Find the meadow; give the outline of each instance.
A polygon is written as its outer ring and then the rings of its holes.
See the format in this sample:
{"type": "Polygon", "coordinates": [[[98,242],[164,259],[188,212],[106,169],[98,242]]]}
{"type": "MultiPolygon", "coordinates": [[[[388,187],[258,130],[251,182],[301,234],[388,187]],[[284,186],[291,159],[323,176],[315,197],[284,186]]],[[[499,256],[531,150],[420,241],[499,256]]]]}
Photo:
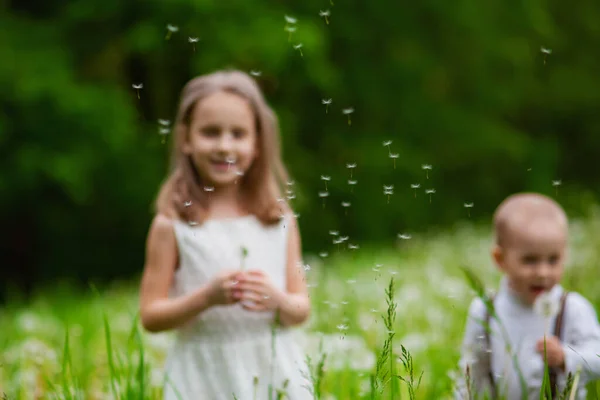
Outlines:
{"type": "MultiPolygon", "coordinates": [[[[305,255],[305,267],[314,309],[309,320],[297,333],[306,349],[318,389],[315,399],[353,399],[394,398],[439,399],[450,398],[468,307],[475,294],[460,267],[468,267],[491,289],[495,288],[500,277],[490,258],[492,239],[489,227],[462,222],[447,231],[405,235],[393,247],[348,249],[342,246],[326,255],[305,255]],[[388,376],[391,367],[403,378],[388,381],[382,391],[371,375],[388,376]]],[[[150,334],[143,331],[137,318],[137,281],[115,283],[109,287],[82,291],[61,284],[42,291],[32,301],[25,303],[15,297],[0,312],[1,328],[0,393],[10,400],[47,398],[52,399],[160,399],[163,381],[161,368],[173,337],[171,333],[150,334]]],[[[570,231],[570,252],[563,285],[570,290],[580,291],[600,310],[600,285],[597,262],[600,251],[600,211],[596,207],[585,218],[571,221],[570,231]]],[[[600,384],[590,384],[589,398],[600,398],[600,384]]]]}

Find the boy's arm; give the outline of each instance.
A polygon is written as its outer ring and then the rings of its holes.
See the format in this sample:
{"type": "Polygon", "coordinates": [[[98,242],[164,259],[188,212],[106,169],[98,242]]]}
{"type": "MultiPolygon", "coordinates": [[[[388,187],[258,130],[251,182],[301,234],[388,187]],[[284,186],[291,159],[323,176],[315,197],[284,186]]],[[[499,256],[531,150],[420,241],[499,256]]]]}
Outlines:
{"type": "Polygon", "coordinates": [[[461,356],[459,362],[459,370],[454,383],[454,399],[458,400],[478,398],[482,395],[484,389],[488,387],[487,382],[490,370],[489,361],[489,354],[486,350],[487,345],[485,341],[485,330],[484,326],[485,322],[486,309],[482,299],[476,298],[470,304],[464,336],[461,349],[461,356]]]}
{"type": "Polygon", "coordinates": [[[600,325],[598,321],[597,315],[591,303],[582,296],[576,293],[572,293],[568,299],[565,312],[566,316],[565,320],[567,335],[566,334],[567,343],[564,344],[565,360],[565,372],[575,375],[578,369],[581,368],[581,380],[583,384],[592,380],[600,379],[600,325]]]}

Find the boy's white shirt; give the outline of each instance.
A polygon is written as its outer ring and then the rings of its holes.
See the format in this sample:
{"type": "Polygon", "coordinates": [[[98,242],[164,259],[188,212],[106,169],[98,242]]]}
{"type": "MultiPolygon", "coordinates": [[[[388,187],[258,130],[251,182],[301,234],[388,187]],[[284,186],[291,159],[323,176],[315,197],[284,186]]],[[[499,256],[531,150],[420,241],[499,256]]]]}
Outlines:
{"type": "MultiPolygon", "coordinates": [[[[509,286],[504,276],[494,302],[496,311],[505,328],[514,354],[516,352],[520,369],[526,381],[529,399],[539,399],[544,373],[543,357],[536,350],[536,342],[543,338],[546,330],[549,336],[554,332],[556,314],[548,320],[534,311],[533,307],[523,304],[509,286]]],[[[565,354],[565,371],[558,374],[557,382],[561,392],[566,385],[568,373],[575,374],[580,367],[581,372],[577,399],[586,399],[585,385],[590,381],[600,379],[600,326],[595,310],[589,301],[576,292],[569,292],[565,306],[562,337],[565,354]]],[[[476,297],[470,305],[459,365],[461,371],[455,383],[455,399],[468,399],[465,370],[470,365],[471,395],[473,399],[482,398],[483,393],[489,393],[489,352],[486,345],[484,328],[486,308],[482,300],[476,297]]],[[[509,399],[521,399],[521,385],[510,354],[506,349],[503,335],[497,321],[490,319],[491,330],[492,368],[499,397],[509,399]]],[[[556,285],[549,293],[550,300],[559,302],[564,290],[560,285],[556,285]]]]}

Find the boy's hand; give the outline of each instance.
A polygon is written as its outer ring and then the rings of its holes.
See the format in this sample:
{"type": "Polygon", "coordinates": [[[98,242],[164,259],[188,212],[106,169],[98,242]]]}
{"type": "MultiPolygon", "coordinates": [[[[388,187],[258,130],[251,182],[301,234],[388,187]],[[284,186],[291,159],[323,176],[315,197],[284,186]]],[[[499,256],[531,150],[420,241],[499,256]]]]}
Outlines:
{"type": "MultiPolygon", "coordinates": [[[[565,355],[563,347],[561,343],[557,337],[553,336],[550,336],[545,338],[546,344],[546,361],[549,367],[558,367],[564,370],[565,359],[565,355]]],[[[537,342],[536,349],[543,357],[544,355],[544,339],[542,338],[537,342]]]]}

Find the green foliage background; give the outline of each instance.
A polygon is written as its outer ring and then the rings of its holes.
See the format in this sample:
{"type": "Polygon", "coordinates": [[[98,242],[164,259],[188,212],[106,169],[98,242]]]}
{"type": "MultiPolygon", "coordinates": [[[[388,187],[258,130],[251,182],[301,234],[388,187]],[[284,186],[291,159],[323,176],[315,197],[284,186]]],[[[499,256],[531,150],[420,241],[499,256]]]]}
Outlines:
{"type": "Polygon", "coordinates": [[[357,243],[391,243],[399,232],[448,227],[468,216],[462,204],[474,201],[471,217],[487,222],[495,206],[508,194],[527,189],[554,195],[574,215],[599,196],[596,159],[600,145],[600,81],[596,78],[600,65],[600,2],[582,1],[571,4],[554,0],[521,2],[460,0],[454,1],[382,2],[310,0],[302,2],[177,0],[169,1],[5,1],[0,1],[0,176],[0,220],[6,233],[0,246],[7,262],[1,281],[31,283],[63,276],[98,280],[137,273],[142,269],[145,236],[152,213],[152,201],[166,172],[168,148],[157,133],[157,118],[173,119],[180,89],[193,76],[226,67],[263,71],[259,81],[281,122],[285,160],[296,182],[296,205],[306,251],[328,250],[332,245],[328,229],[338,229],[357,243]],[[345,163],[356,162],[357,187],[350,194],[345,163]],[[325,209],[316,193],[324,189],[320,174],[332,175],[325,209]],[[289,42],[283,15],[297,17],[297,29],[289,42]],[[391,152],[399,154],[395,168],[382,141],[392,139],[391,152]],[[355,110],[351,126],[340,110],[351,105],[355,110]],[[178,25],[179,31],[166,41],[166,24],[178,25]],[[324,9],[332,10],[329,25],[317,14],[324,9]],[[395,186],[388,205],[383,184],[395,186]],[[334,99],[327,114],[320,100],[324,98],[334,99]],[[139,101],[132,83],[143,82],[139,101]],[[421,164],[433,164],[427,181],[421,164]],[[339,202],[353,202],[347,216],[339,202]],[[187,37],[200,37],[193,51],[187,37]],[[437,189],[430,202],[423,189],[437,189]],[[543,46],[553,50],[545,59],[539,48],[543,46]],[[556,192],[551,181],[560,179],[563,183],[556,192]],[[422,184],[416,194],[410,187],[413,182],[422,184]],[[291,46],[302,42],[302,55],[291,46]]]}

